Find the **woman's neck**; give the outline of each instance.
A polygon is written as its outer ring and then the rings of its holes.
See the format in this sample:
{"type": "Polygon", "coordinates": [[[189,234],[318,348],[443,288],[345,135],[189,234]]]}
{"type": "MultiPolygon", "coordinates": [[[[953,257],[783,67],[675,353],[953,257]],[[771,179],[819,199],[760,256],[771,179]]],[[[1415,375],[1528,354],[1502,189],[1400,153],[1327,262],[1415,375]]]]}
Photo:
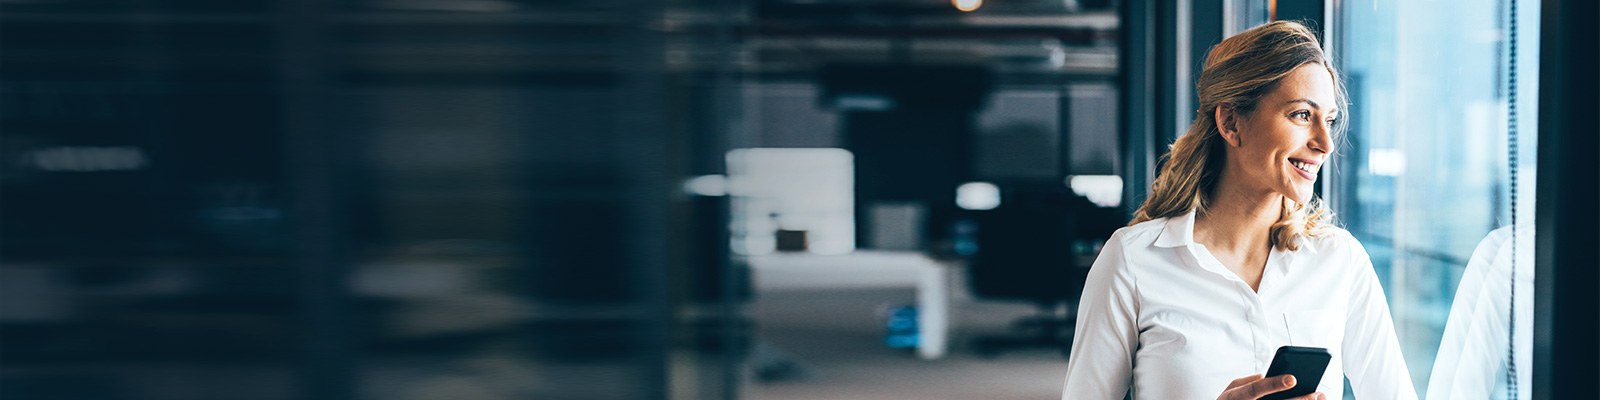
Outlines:
{"type": "Polygon", "coordinates": [[[1244,187],[1226,176],[1220,177],[1204,211],[1196,215],[1194,239],[1215,251],[1223,251],[1239,255],[1252,254],[1270,249],[1270,228],[1281,217],[1283,196],[1268,190],[1244,187]]]}

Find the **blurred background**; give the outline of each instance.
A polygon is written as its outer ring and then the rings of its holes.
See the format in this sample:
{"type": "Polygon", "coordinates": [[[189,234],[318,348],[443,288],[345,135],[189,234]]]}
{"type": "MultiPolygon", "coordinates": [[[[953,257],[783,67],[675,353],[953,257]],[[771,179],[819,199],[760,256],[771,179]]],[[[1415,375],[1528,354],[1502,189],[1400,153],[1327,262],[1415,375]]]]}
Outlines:
{"type": "MultiPolygon", "coordinates": [[[[1531,230],[1583,244],[1595,233],[1545,214],[1594,216],[1594,175],[1555,171],[1553,166],[1594,165],[1573,152],[1594,139],[1571,114],[1541,115],[1540,99],[1593,99],[1546,87],[1552,76],[1593,83],[1593,55],[1540,54],[1541,46],[1577,46],[1553,36],[1580,28],[1547,10],[1571,1],[1535,1],[964,0],[0,0],[0,399],[1057,399],[1083,277],[1103,243],[1141,203],[1164,150],[1194,118],[1194,80],[1208,50],[1224,37],[1272,20],[1303,20],[1322,34],[1350,88],[1352,129],[1317,189],[1371,254],[1389,299],[1413,382],[1425,393],[1451,319],[1475,250],[1497,227],[1530,226],[1511,246],[1522,253],[1474,306],[1524,311],[1488,329],[1501,345],[1482,350],[1496,360],[1494,398],[1529,397],[1528,370],[1546,378],[1554,345],[1593,346],[1593,321],[1557,324],[1570,297],[1534,298],[1534,252],[1541,276],[1593,277],[1593,272],[1542,269],[1584,254],[1534,247],[1531,230]]],[[[1571,296],[1584,290],[1538,286],[1540,296],[1571,296]]]]}

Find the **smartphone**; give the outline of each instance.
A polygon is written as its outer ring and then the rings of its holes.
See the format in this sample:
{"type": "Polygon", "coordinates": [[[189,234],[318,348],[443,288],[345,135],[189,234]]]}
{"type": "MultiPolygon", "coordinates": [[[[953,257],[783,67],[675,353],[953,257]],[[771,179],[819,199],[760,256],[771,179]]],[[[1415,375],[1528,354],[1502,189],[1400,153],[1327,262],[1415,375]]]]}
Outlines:
{"type": "Polygon", "coordinates": [[[1293,375],[1296,380],[1296,386],[1290,389],[1270,394],[1260,400],[1277,400],[1288,399],[1314,393],[1331,359],[1331,354],[1326,348],[1291,346],[1282,346],[1277,351],[1265,375],[1271,377],[1287,374],[1293,375]]]}

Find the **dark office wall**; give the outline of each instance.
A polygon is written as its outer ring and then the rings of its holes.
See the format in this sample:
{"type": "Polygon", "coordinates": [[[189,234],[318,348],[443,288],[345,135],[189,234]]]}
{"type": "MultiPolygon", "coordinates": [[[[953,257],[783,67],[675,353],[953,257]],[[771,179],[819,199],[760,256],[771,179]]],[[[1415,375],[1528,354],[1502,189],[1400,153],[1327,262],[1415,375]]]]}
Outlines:
{"type": "Polygon", "coordinates": [[[841,113],[841,134],[846,148],[854,153],[856,220],[858,247],[871,248],[869,232],[873,229],[870,209],[884,203],[915,204],[929,211],[925,225],[930,242],[937,241],[948,226],[954,206],[955,187],[972,177],[973,168],[975,116],[985,102],[993,84],[991,72],[981,66],[959,65],[927,66],[899,65],[834,65],[823,68],[819,75],[824,88],[821,103],[841,113]]]}
{"type": "Polygon", "coordinates": [[[1121,95],[1115,86],[1108,84],[1087,84],[1070,88],[1067,92],[1067,127],[1066,131],[1067,153],[1064,174],[1069,175],[1114,175],[1123,170],[1122,156],[1119,151],[1122,141],[1122,132],[1119,118],[1121,95]]]}
{"type": "Polygon", "coordinates": [[[821,89],[811,83],[752,83],[744,88],[744,113],[742,119],[746,133],[752,143],[741,143],[740,147],[780,147],[813,148],[843,147],[841,135],[843,128],[840,123],[842,113],[825,108],[821,96],[821,89]]]}
{"type": "Polygon", "coordinates": [[[974,180],[995,181],[1014,181],[1018,180],[1056,182],[1063,170],[1062,160],[1066,157],[1063,141],[1067,131],[1061,126],[1068,96],[1056,90],[1036,90],[1000,90],[990,94],[986,105],[975,112],[972,148],[972,169],[969,176],[974,180]]]}

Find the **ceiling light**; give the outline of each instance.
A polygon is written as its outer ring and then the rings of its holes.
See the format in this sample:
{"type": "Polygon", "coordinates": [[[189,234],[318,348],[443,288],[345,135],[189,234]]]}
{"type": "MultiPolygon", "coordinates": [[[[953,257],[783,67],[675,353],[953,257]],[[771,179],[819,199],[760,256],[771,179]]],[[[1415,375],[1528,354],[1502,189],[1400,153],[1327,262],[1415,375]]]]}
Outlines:
{"type": "Polygon", "coordinates": [[[975,10],[982,6],[984,0],[952,0],[952,4],[959,10],[965,12],[970,12],[975,10]]]}

